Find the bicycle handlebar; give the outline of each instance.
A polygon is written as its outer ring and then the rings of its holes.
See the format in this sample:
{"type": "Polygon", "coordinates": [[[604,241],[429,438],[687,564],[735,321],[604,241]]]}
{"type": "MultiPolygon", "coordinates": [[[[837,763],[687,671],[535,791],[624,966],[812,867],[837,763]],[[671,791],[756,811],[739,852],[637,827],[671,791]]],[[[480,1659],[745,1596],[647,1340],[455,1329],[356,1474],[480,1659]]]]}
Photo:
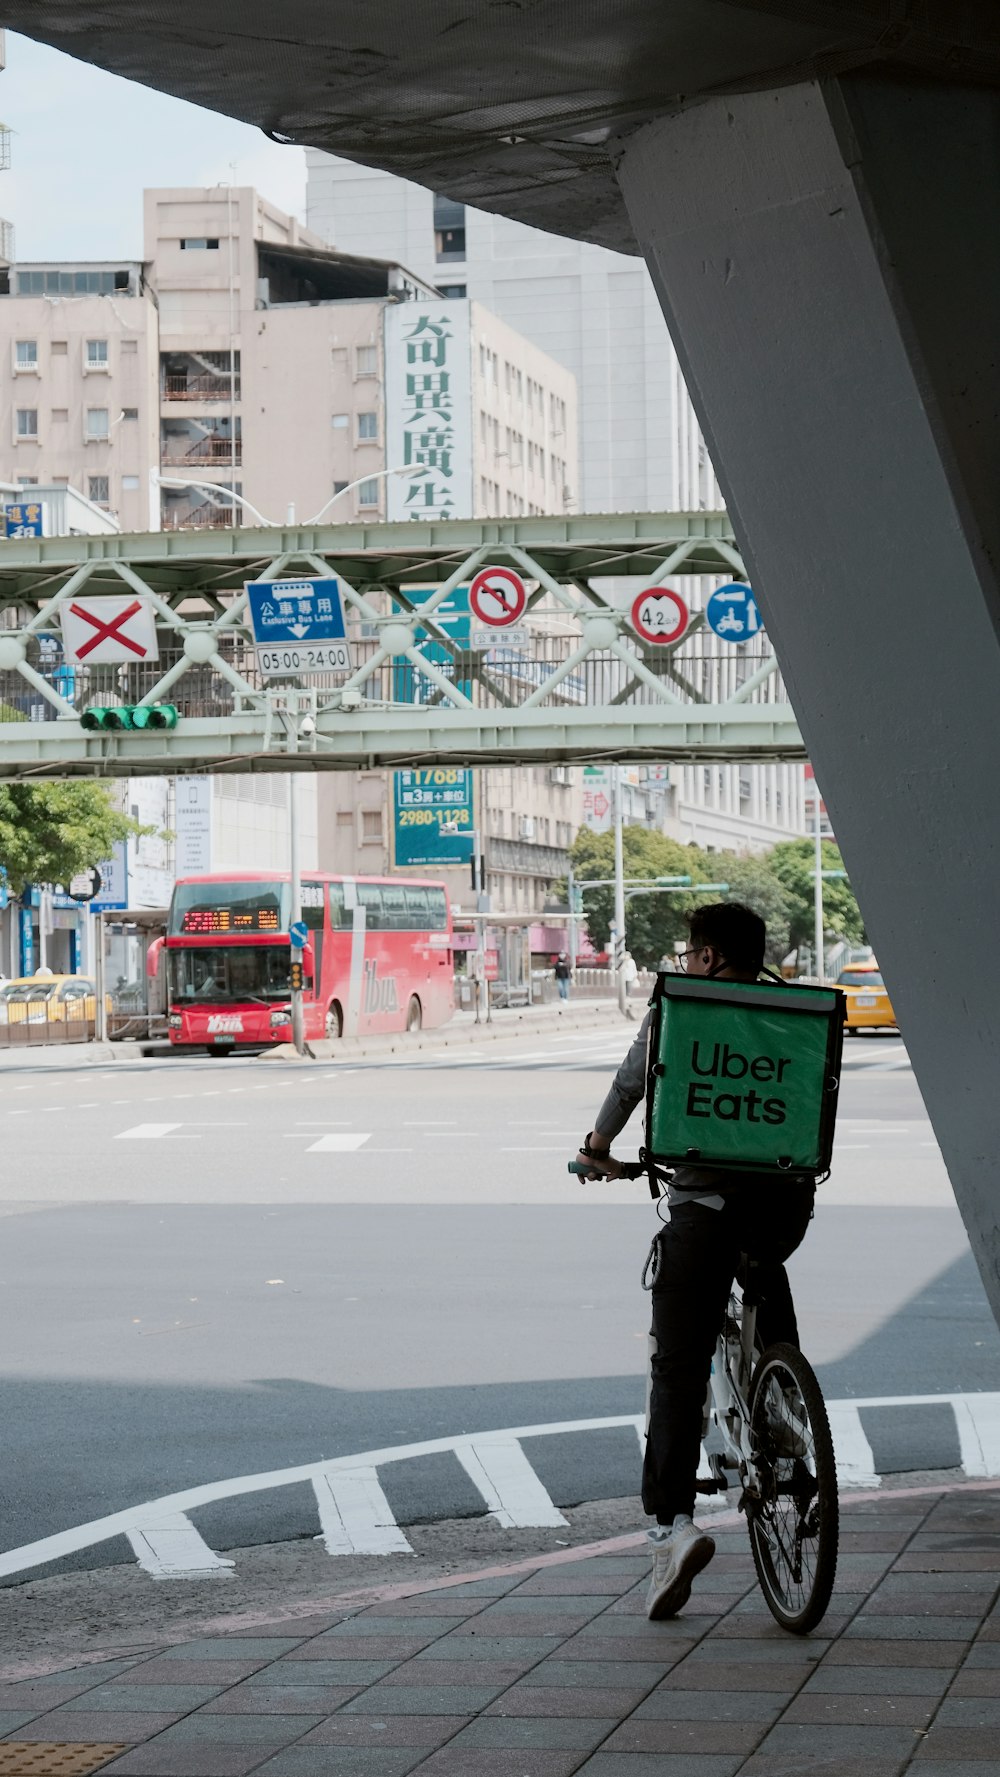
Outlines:
{"type": "MultiPolygon", "coordinates": [[[[604,1177],[620,1177],[633,1180],[647,1175],[648,1168],[640,1162],[619,1162],[619,1172],[614,1175],[600,1175],[604,1177]]],[[[591,1170],[590,1166],[575,1160],[568,1163],[567,1169],[569,1173],[586,1178],[591,1170]]]]}

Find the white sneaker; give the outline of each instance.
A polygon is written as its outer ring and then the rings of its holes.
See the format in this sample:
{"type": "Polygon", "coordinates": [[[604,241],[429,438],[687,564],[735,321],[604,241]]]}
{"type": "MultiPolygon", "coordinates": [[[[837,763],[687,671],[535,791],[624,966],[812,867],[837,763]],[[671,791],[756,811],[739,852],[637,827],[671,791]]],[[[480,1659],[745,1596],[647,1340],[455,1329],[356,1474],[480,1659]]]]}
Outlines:
{"type": "Polygon", "coordinates": [[[646,1602],[648,1619],[653,1620],[674,1616],[688,1602],[694,1579],[707,1565],[714,1555],[716,1546],[712,1538],[698,1529],[691,1520],[685,1520],[671,1531],[663,1541],[653,1545],[653,1568],[646,1602]]]}

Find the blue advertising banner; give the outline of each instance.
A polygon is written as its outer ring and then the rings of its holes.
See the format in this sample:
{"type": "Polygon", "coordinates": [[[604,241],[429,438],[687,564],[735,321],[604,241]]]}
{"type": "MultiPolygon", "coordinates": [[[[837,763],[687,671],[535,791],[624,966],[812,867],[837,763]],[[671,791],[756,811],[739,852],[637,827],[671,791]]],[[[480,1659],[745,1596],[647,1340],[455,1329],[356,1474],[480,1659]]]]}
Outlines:
{"type": "Polygon", "coordinates": [[[453,766],[397,770],[394,775],[394,829],[396,866],[443,865],[465,863],[472,858],[473,808],[473,773],[453,766]],[[442,831],[446,826],[457,828],[455,834],[442,831]]]}

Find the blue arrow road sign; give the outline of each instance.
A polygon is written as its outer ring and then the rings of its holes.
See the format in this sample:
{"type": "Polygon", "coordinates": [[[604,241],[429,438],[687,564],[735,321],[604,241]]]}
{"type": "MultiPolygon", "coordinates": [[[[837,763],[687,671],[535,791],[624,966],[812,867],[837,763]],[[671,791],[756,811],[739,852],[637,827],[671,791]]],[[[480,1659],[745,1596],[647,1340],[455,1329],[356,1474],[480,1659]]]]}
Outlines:
{"type": "Polygon", "coordinates": [[[719,588],[711,594],[705,609],[706,620],[711,628],[721,638],[732,643],[743,643],[757,636],[763,628],[759,610],[749,585],[734,582],[719,588]]]}
{"type": "Polygon", "coordinates": [[[293,948],[300,949],[304,948],[308,940],[308,928],[305,922],[291,922],[289,929],[290,944],[293,948]]]}
{"type": "Polygon", "coordinates": [[[261,671],[267,676],[300,676],[307,673],[350,671],[351,665],[341,590],[335,577],[246,582],[252,629],[261,671]]]}

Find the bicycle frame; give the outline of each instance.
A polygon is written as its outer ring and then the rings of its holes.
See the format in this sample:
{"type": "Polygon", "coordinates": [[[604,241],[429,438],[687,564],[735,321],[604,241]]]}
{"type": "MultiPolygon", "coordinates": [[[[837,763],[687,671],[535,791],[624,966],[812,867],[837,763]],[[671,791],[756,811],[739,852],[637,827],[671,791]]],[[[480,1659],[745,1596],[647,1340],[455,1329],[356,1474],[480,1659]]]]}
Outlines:
{"type": "Polygon", "coordinates": [[[751,1446],[749,1394],[755,1363],[760,1354],[755,1343],[757,1311],[756,1303],[733,1293],[730,1297],[724,1324],[719,1336],[713,1358],[706,1407],[710,1401],[716,1422],[726,1447],[724,1453],[713,1453],[708,1459],[713,1483],[699,1483],[699,1491],[726,1491],[729,1485],[726,1471],[736,1470],[743,1484],[743,1494],[755,1495],[759,1490],[755,1454],[751,1446]]]}

